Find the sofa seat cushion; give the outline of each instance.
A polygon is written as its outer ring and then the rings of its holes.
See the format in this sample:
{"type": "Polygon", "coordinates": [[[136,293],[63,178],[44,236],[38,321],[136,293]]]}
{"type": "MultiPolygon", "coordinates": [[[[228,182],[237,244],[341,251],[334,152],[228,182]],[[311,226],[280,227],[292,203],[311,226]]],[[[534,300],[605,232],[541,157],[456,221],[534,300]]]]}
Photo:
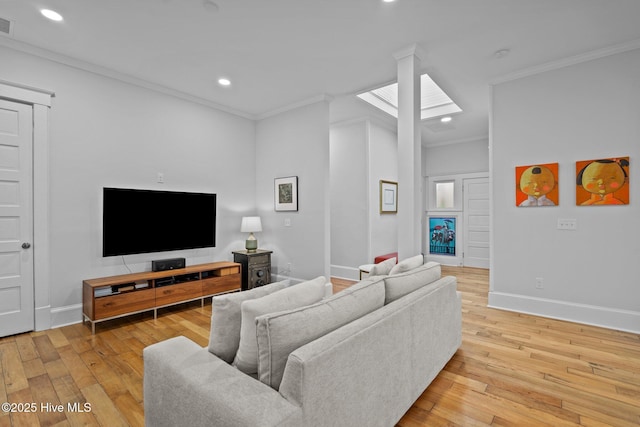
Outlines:
{"type": "Polygon", "coordinates": [[[238,369],[250,375],[258,375],[258,354],[256,334],[256,317],[269,313],[282,311],[312,304],[321,300],[325,295],[325,285],[327,281],[325,277],[321,276],[315,279],[295,285],[289,287],[256,299],[245,300],[241,305],[241,326],[239,347],[233,362],[238,369]]]}
{"type": "Polygon", "coordinates": [[[393,275],[403,273],[421,266],[424,264],[424,256],[421,254],[405,259],[401,261],[393,267],[389,273],[389,275],[393,275]]]}
{"type": "Polygon", "coordinates": [[[331,297],[312,305],[283,312],[265,315],[257,318],[258,361],[258,376],[261,381],[277,390],[280,386],[289,354],[298,348],[348,323],[382,307],[384,303],[385,294],[384,283],[382,279],[363,280],[355,285],[335,294],[331,297]]]}
{"type": "Polygon", "coordinates": [[[433,262],[429,262],[419,267],[400,274],[391,275],[384,277],[385,289],[385,305],[408,294],[421,287],[440,279],[441,275],[441,267],[439,263],[433,262]]]}
{"type": "Polygon", "coordinates": [[[372,266],[369,272],[369,276],[373,277],[374,276],[381,276],[388,275],[392,269],[396,264],[396,257],[390,258],[383,261],[372,266]]]}
{"type": "Polygon", "coordinates": [[[208,350],[222,360],[228,363],[232,362],[239,347],[241,326],[241,303],[246,300],[258,298],[283,289],[289,285],[289,279],[283,281],[271,283],[260,287],[245,291],[221,295],[212,297],[212,309],[210,335],[208,350]]]}

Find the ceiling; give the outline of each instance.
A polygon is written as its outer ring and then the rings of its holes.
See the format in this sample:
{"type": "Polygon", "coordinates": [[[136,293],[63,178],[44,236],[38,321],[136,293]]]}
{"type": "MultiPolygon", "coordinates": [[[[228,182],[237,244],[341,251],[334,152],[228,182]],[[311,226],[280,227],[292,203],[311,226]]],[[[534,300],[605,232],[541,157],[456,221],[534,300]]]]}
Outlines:
{"type": "Polygon", "coordinates": [[[12,35],[0,37],[0,44],[37,53],[44,49],[58,54],[60,60],[81,61],[97,68],[117,72],[110,75],[128,76],[256,120],[327,95],[332,97],[332,122],[358,116],[376,116],[393,124],[396,120],[355,98],[355,94],[396,81],[395,53],[415,43],[425,54],[421,71],[429,74],[463,110],[448,126],[434,121],[423,123],[423,140],[426,146],[486,138],[488,133],[489,82],[514,72],[565,58],[640,40],[640,0],[398,0],[392,4],[378,0],[212,0],[140,0],[0,0],[0,17],[12,21],[12,35]],[[39,14],[41,8],[54,9],[64,16],[63,22],[51,22],[39,14]],[[216,81],[223,76],[233,81],[230,87],[220,87],[216,81]],[[496,57],[495,52],[508,48],[508,55],[496,57]]]}

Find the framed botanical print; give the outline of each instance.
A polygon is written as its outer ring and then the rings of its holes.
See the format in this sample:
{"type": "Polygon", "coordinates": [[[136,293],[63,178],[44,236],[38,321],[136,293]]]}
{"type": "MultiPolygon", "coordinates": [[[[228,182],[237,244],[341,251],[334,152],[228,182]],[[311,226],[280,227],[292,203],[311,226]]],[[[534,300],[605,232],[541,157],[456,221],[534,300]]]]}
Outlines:
{"type": "Polygon", "coordinates": [[[274,189],[275,211],[298,211],[298,177],[296,176],[275,178],[274,183],[274,189]]]}

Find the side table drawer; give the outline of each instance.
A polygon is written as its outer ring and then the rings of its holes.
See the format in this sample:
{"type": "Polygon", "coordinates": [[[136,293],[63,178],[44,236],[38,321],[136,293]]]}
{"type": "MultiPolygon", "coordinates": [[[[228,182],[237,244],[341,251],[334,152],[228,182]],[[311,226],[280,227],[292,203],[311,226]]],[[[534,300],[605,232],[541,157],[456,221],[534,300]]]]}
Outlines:
{"type": "Polygon", "coordinates": [[[260,255],[252,256],[250,262],[248,262],[252,265],[266,264],[270,265],[270,254],[263,254],[265,255],[260,255]]]}
{"type": "Polygon", "coordinates": [[[201,281],[195,281],[191,283],[178,284],[160,287],[155,289],[156,306],[162,306],[185,300],[194,299],[202,296],[202,285],[201,281]]]}
{"type": "Polygon", "coordinates": [[[155,304],[155,289],[148,289],[146,290],[133,291],[121,294],[95,298],[94,320],[98,320],[128,313],[154,308],[155,304]]]}

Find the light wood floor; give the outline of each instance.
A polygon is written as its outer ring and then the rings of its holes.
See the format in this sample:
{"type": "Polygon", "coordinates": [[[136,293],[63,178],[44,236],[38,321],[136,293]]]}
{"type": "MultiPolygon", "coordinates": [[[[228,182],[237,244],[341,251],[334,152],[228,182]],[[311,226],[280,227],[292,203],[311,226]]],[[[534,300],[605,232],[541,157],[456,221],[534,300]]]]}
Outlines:
{"type": "MultiPolygon", "coordinates": [[[[640,335],[507,312],[487,308],[488,274],[486,270],[443,267],[443,274],[457,275],[459,289],[463,295],[463,344],[451,361],[400,421],[398,426],[548,426],[640,426],[640,335]]],[[[178,335],[185,335],[203,346],[208,342],[210,303],[203,308],[197,303],[161,310],[156,322],[151,313],[133,316],[97,325],[97,334],[92,336],[88,325],[79,324],[47,331],[0,338],[0,402],[35,404],[35,412],[7,413],[0,410],[0,426],[73,426],[77,425],[114,426],[143,426],[142,349],[147,345],[178,335]],[[63,412],[53,412],[57,405],[63,405],[63,412]]],[[[349,282],[334,280],[335,290],[350,286],[349,282]]]]}

